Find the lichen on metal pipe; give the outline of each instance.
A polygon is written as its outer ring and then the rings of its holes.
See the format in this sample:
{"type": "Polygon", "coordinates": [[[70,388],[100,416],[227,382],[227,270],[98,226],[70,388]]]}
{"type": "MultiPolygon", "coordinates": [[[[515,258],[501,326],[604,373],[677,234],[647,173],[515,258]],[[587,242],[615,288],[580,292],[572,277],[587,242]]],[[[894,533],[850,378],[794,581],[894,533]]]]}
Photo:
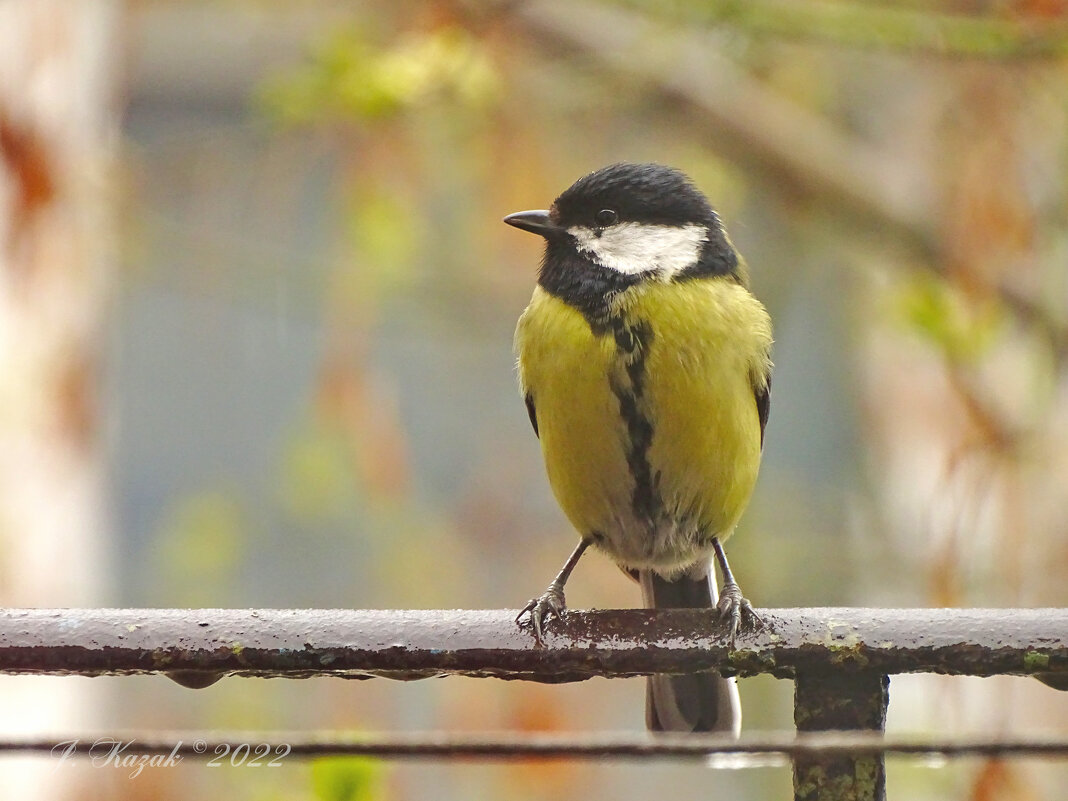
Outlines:
{"type": "MultiPolygon", "coordinates": [[[[802,672],[796,677],[794,715],[798,732],[866,730],[880,732],[884,731],[888,699],[889,676],[867,671],[826,671],[822,672],[802,672]]],[[[843,754],[798,755],[794,756],[794,784],[796,801],[816,801],[820,799],[833,799],[837,801],[885,801],[885,763],[883,754],[843,754]]]]}

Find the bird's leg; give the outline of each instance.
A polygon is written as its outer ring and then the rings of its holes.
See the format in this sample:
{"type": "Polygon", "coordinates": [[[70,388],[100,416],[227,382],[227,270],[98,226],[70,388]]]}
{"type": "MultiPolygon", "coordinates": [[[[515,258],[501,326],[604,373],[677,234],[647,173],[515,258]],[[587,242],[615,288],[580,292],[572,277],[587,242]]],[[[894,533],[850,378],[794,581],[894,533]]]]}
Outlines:
{"type": "Polygon", "coordinates": [[[517,624],[525,614],[530,613],[530,619],[537,643],[541,644],[544,624],[549,615],[560,617],[565,613],[566,609],[564,591],[564,586],[571,573],[585,550],[592,542],[588,539],[583,539],[574,550],[556,576],[542,595],[529,601],[516,617],[517,624]]]}
{"type": "Polygon", "coordinates": [[[720,617],[727,620],[729,624],[729,641],[731,649],[735,648],[737,631],[758,627],[762,621],[753,609],[750,603],[742,594],[739,586],[735,580],[726,558],[725,553],[719,539],[714,537],[712,541],[716,559],[720,567],[724,581],[717,607],[720,617]]]}

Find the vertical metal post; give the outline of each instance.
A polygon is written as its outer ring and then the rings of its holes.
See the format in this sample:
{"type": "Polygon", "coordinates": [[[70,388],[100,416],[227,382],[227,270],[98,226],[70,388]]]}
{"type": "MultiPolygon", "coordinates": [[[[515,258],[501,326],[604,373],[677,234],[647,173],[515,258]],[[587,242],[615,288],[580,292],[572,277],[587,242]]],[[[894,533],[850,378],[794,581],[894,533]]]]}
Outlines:
{"type": "MultiPolygon", "coordinates": [[[[795,682],[795,724],[799,732],[838,730],[884,730],[888,698],[889,677],[875,672],[843,670],[830,673],[798,673],[795,682]]],[[[798,756],[794,761],[794,785],[795,801],[885,801],[885,761],[883,755],[844,755],[798,756]]]]}

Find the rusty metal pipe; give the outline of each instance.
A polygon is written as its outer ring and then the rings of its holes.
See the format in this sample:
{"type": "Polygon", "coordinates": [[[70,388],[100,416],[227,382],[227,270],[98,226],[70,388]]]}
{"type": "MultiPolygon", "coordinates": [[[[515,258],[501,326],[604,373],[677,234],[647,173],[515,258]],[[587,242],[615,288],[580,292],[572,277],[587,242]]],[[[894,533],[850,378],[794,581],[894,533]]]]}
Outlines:
{"type": "Polygon", "coordinates": [[[800,672],[853,670],[883,674],[923,672],[964,675],[1039,675],[1054,682],[1068,678],[1068,609],[904,609],[820,608],[759,610],[766,628],[738,637],[738,651],[728,650],[722,625],[706,610],[637,610],[573,611],[548,626],[544,647],[537,647],[529,629],[516,627],[513,610],[412,610],[0,609],[0,672],[13,674],[108,675],[167,673],[203,686],[219,675],[299,678],[328,675],[359,679],[377,677],[408,680],[448,674],[551,682],[710,670],[745,676],[766,673],[792,679],[800,672]]]}

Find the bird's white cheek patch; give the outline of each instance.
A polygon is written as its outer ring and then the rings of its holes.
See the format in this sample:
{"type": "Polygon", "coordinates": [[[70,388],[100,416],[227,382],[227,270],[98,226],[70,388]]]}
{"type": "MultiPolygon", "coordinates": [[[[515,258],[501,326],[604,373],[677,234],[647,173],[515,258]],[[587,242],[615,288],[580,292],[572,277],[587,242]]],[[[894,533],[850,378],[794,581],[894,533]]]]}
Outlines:
{"type": "Polygon", "coordinates": [[[707,238],[707,230],[703,225],[691,224],[683,226],[656,225],[631,222],[625,222],[608,227],[600,231],[578,226],[569,228],[568,232],[574,239],[579,250],[601,265],[625,274],[635,274],[657,270],[666,279],[696,264],[702,247],[707,238]]]}

